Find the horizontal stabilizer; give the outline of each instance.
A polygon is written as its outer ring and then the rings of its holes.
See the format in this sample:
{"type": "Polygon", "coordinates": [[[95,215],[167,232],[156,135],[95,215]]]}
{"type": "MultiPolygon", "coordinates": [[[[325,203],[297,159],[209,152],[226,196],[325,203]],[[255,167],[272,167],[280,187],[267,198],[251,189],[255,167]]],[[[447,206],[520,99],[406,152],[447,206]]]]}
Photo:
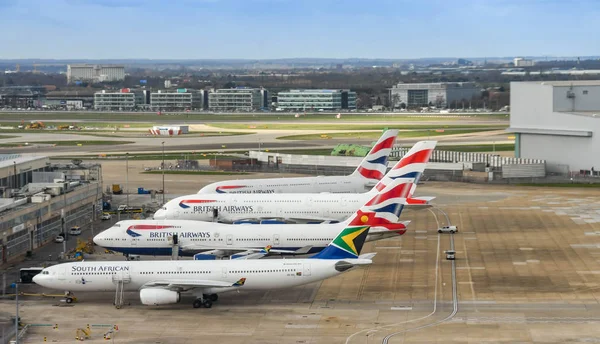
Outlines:
{"type": "Polygon", "coordinates": [[[406,200],[406,204],[411,205],[423,205],[428,204],[436,198],[437,197],[430,197],[424,196],[422,197],[413,197],[409,198],[406,200]]]}
{"type": "Polygon", "coordinates": [[[373,257],[376,256],[377,253],[376,252],[374,253],[369,253],[361,254],[359,257],[359,259],[372,260],[373,257]]]}

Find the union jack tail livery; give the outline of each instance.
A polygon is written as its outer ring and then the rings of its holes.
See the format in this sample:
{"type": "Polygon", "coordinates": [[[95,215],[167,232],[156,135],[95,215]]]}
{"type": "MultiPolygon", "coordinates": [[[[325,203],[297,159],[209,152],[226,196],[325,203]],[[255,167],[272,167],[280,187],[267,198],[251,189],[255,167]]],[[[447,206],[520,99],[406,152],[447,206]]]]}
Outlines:
{"type": "Polygon", "coordinates": [[[387,230],[396,231],[403,235],[406,229],[405,224],[399,222],[399,218],[405,204],[412,204],[407,199],[412,196],[417,183],[425,168],[431,154],[437,143],[436,141],[422,141],[415,144],[411,150],[391,169],[369,193],[372,195],[371,199],[346,221],[347,226],[353,226],[366,225],[371,227],[371,233],[380,230],[387,230]]]}
{"type": "Polygon", "coordinates": [[[352,175],[359,175],[367,179],[381,180],[384,176],[387,170],[387,166],[389,155],[396,140],[399,130],[393,129],[385,131],[383,134],[372,148],[368,154],[357,168],[352,175]]]}
{"type": "Polygon", "coordinates": [[[411,189],[407,196],[408,200],[407,201],[408,204],[419,204],[426,203],[421,200],[416,200],[412,199],[416,187],[424,171],[432,153],[436,146],[437,141],[418,141],[402,158],[376,185],[370,192],[374,194],[378,191],[383,190],[387,184],[396,179],[413,180],[411,189]]]}

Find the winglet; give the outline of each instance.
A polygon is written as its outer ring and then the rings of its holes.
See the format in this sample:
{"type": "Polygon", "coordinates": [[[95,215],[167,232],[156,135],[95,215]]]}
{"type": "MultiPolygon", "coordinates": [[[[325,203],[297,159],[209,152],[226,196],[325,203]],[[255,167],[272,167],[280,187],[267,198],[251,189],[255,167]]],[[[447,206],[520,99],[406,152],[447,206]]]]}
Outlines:
{"type": "Polygon", "coordinates": [[[396,129],[392,129],[384,132],[376,143],[354,172],[351,174],[355,176],[361,176],[366,179],[382,180],[387,170],[387,165],[390,154],[397,137],[399,131],[396,129]]]}
{"type": "Polygon", "coordinates": [[[242,278],[240,279],[236,282],[232,284],[232,286],[239,287],[243,286],[245,284],[246,280],[246,278],[242,278]]]}
{"type": "Polygon", "coordinates": [[[268,254],[271,250],[272,249],[272,245],[269,245],[267,246],[260,251],[261,253],[268,254]]]}
{"type": "Polygon", "coordinates": [[[351,258],[353,259],[358,258],[368,234],[370,226],[366,225],[358,225],[360,226],[351,225],[342,230],[327,247],[312,257],[310,258],[319,259],[344,259],[351,258]]]}

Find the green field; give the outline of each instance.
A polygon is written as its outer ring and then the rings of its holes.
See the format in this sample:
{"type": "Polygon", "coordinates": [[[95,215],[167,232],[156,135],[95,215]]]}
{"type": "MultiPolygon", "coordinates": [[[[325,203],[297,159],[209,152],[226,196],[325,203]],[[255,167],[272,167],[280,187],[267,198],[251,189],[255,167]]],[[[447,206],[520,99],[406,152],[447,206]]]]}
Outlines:
{"type": "MultiPolygon", "coordinates": [[[[381,132],[346,132],[342,133],[327,133],[319,134],[299,135],[295,135],[278,137],[277,139],[286,140],[320,140],[332,138],[339,139],[345,138],[364,139],[376,139],[381,136],[381,132]],[[328,135],[325,138],[320,135],[328,135]]],[[[426,137],[430,137],[450,135],[474,133],[480,132],[493,131],[489,129],[467,129],[447,130],[440,132],[433,130],[425,130],[403,131],[399,132],[398,138],[426,137]]]]}
{"type": "MultiPolygon", "coordinates": [[[[378,120],[395,121],[439,121],[446,117],[444,120],[459,121],[462,119],[456,116],[480,120],[491,120],[508,119],[508,113],[480,114],[473,113],[429,114],[380,114],[360,113],[342,114],[342,119],[335,119],[335,113],[310,113],[297,118],[294,113],[274,113],[268,114],[264,113],[248,114],[212,114],[182,113],[170,115],[158,115],[154,113],[76,112],[6,112],[2,112],[1,120],[22,121],[28,122],[32,120],[41,121],[56,120],[89,121],[93,123],[103,123],[116,121],[121,122],[140,121],[152,123],[173,123],[182,124],[188,121],[214,121],[218,122],[243,121],[330,121],[334,120],[341,121],[374,121],[378,120]]],[[[47,125],[56,125],[48,121],[47,125]]],[[[64,122],[68,125],[73,123],[64,122]]]]}
{"type": "MultiPolygon", "coordinates": [[[[164,174],[190,175],[245,175],[249,174],[245,172],[239,172],[217,171],[190,171],[170,170],[166,170],[165,169],[164,174]]],[[[147,171],[141,173],[148,174],[161,174],[164,172],[161,170],[155,170],[151,171],[147,171]]]]}
{"type": "Polygon", "coordinates": [[[32,142],[27,145],[23,142],[10,143],[6,143],[0,144],[0,147],[11,147],[30,146],[34,146],[38,144],[52,145],[61,146],[76,146],[80,144],[83,146],[98,145],[121,145],[135,143],[131,141],[88,141],[84,140],[80,141],[72,140],[74,141],[40,141],[32,142]]]}
{"type": "Polygon", "coordinates": [[[370,124],[363,125],[359,123],[351,124],[347,123],[333,124],[315,124],[297,123],[293,124],[289,123],[269,123],[257,125],[252,124],[232,123],[211,123],[209,126],[226,129],[277,130],[382,130],[385,128],[392,129],[411,130],[422,129],[426,130],[445,129],[468,129],[472,128],[491,129],[506,129],[509,124],[503,125],[475,124],[467,125],[454,124],[450,125],[443,125],[411,124],[407,125],[381,124],[376,125],[370,124]]]}
{"type": "MultiPolygon", "coordinates": [[[[215,155],[214,150],[213,152],[199,153],[190,153],[182,152],[180,153],[166,152],[164,156],[165,160],[177,160],[181,159],[198,160],[214,159],[215,155]]],[[[54,157],[50,159],[57,160],[80,159],[85,160],[126,160],[126,154],[107,154],[101,158],[96,154],[94,155],[61,156],[54,157]]],[[[160,153],[130,153],[128,159],[131,160],[163,160],[163,155],[160,153]]],[[[217,159],[235,158],[237,156],[216,154],[217,159]]],[[[235,152],[227,152],[233,154],[243,154],[245,151],[237,151],[235,152]]]]}
{"type": "Polygon", "coordinates": [[[5,139],[15,138],[19,136],[13,135],[0,135],[0,140],[5,139]]]}

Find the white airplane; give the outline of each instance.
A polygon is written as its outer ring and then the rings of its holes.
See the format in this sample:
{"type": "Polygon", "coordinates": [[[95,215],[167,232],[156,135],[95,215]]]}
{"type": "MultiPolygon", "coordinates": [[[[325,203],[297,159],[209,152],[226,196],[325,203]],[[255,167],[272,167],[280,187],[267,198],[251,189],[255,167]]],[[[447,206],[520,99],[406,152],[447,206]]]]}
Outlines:
{"type": "Polygon", "coordinates": [[[311,177],[231,180],[213,183],[202,188],[198,193],[203,194],[226,193],[297,193],[318,193],[323,192],[346,193],[364,193],[377,183],[386,174],[388,158],[398,134],[398,130],[394,129],[385,131],[354,172],[350,175],[344,176],[323,176],[311,177]]]}
{"type": "MultiPolygon", "coordinates": [[[[163,205],[152,217],[156,220],[186,220],[207,221],[227,223],[312,223],[329,222],[333,223],[345,220],[351,215],[363,204],[378,192],[374,186],[368,193],[320,193],[272,194],[268,195],[260,194],[196,194],[179,197],[172,200],[163,205]]],[[[437,141],[420,141],[413,146],[395,166],[402,166],[403,178],[412,178],[417,179],[407,197],[406,205],[413,207],[427,207],[434,197],[413,197],[418,181],[425,169],[431,153],[436,145],[437,141]]]]}
{"type": "Polygon", "coordinates": [[[363,207],[344,227],[325,249],[311,258],[301,259],[244,260],[240,259],[213,261],[182,260],[170,261],[85,262],[63,263],[43,269],[41,273],[32,278],[35,283],[47,288],[62,290],[67,290],[70,298],[71,292],[115,291],[120,282],[124,291],[139,291],[141,302],[146,305],[160,305],[178,303],[183,292],[191,292],[196,298],[193,304],[194,308],[204,307],[210,308],[220,293],[236,290],[265,290],[294,287],[320,281],[340,274],[357,266],[372,264],[373,254],[359,255],[370,228],[366,223],[371,222],[387,222],[385,214],[376,209],[393,203],[401,210],[401,202],[388,197],[395,191],[387,190],[370,201],[374,204],[363,207]]]}
{"type": "MultiPolygon", "coordinates": [[[[390,202],[380,208],[374,208],[373,212],[376,217],[366,219],[365,224],[371,226],[368,241],[383,239],[404,234],[408,222],[399,222],[399,217],[417,175],[410,171],[420,168],[414,164],[404,166],[399,161],[379,184],[372,196],[364,200],[362,208],[356,209],[353,216],[347,218],[344,223],[331,224],[327,223],[317,224],[286,224],[282,225],[260,224],[246,226],[218,223],[201,222],[188,220],[131,220],[121,221],[94,237],[94,243],[108,249],[126,254],[157,255],[171,255],[175,248],[182,255],[193,255],[198,259],[214,259],[218,257],[251,255],[262,252],[266,246],[269,253],[288,254],[302,254],[319,252],[344,228],[348,222],[360,215],[363,208],[382,201],[384,197],[392,198],[390,202]],[[379,218],[385,218],[388,222],[381,222],[379,218]]],[[[424,158],[428,159],[430,152],[424,158]]]]}

